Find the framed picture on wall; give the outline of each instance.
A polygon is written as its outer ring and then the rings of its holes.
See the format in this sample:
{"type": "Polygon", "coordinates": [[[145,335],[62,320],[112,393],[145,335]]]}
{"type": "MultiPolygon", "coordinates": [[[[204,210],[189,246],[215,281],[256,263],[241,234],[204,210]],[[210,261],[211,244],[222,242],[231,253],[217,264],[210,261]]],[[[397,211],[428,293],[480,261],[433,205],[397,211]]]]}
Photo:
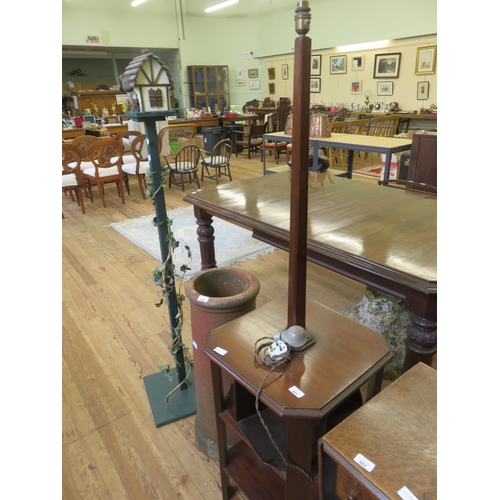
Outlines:
{"type": "Polygon", "coordinates": [[[350,92],[352,94],[361,94],[361,81],[351,81],[350,92]]]}
{"type": "Polygon", "coordinates": [[[273,66],[272,68],[268,68],[268,76],[270,80],[274,80],[275,78],[275,69],[273,66]]]}
{"type": "Polygon", "coordinates": [[[357,71],[364,70],[364,56],[353,56],[352,59],[351,68],[353,71],[357,71]]]}
{"type": "Polygon", "coordinates": [[[401,53],[390,53],[388,54],[376,54],[375,56],[374,71],[373,78],[399,78],[400,65],[401,57],[401,53]]]}
{"type": "Polygon", "coordinates": [[[380,96],[392,96],[393,94],[394,82],[377,82],[377,95],[380,96]]]}
{"type": "Polygon", "coordinates": [[[238,80],[242,80],[244,77],[244,69],[242,68],[237,68],[236,71],[236,79],[238,80]]]}
{"type": "Polygon", "coordinates": [[[321,79],[319,78],[311,78],[310,85],[310,92],[313,93],[320,93],[321,89],[321,79]]]}
{"type": "Polygon", "coordinates": [[[275,83],[269,83],[269,94],[275,94],[275,83]]]}
{"type": "Polygon", "coordinates": [[[311,76],[320,76],[321,74],[321,55],[313,55],[311,58],[311,76]]]}
{"type": "Polygon", "coordinates": [[[330,74],[343,74],[347,73],[347,56],[345,55],[342,55],[338,56],[331,56],[330,59],[330,74]]]}
{"type": "Polygon", "coordinates": [[[284,80],[288,80],[289,78],[289,73],[288,64],[284,64],[281,66],[282,74],[282,79],[284,80]]]}
{"type": "Polygon", "coordinates": [[[429,98],[429,82],[427,81],[420,81],[422,82],[417,82],[417,100],[425,100],[429,98]]]}
{"type": "Polygon", "coordinates": [[[259,90],[260,88],[260,80],[251,80],[249,83],[249,89],[252,90],[259,90]]]}
{"type": "Polygon", "coordinates": [[[258,69],[249,69],[248,72],[248,78],[258,78],[258,69]]]}
{"type": "Polygon", "coordinates": [[[244,80],[236,80],[235,82],[235,86],[242,87],[246,85],[246,81],[244,80]]]}
{"type": "Polygon", "coordinates": [[[417,52],[415,74],[420,75],[431,74],[435,73],[437,50],[437,46],[430,46],[426,47],[421,47],[417,48],[417,52]]]}

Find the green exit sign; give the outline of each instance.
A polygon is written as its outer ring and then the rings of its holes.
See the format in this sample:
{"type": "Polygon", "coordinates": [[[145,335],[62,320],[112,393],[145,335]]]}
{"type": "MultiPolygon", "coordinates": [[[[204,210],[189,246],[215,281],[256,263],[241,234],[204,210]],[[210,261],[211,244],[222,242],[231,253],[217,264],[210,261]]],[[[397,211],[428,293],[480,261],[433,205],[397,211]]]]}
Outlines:
{"type": "Polygon", "coordinates": [[[87,36],[86,41],[86,43],[98,44],[102,43],[101,42],[98,36],[87,36]]]}

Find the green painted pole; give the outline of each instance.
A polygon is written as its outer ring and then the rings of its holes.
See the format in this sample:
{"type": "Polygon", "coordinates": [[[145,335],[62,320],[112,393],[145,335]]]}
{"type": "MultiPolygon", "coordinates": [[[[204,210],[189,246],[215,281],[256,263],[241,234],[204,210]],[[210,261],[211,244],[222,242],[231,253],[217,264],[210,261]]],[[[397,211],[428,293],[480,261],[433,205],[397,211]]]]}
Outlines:
{"type": "MultiPolygon", "coordinates": [[[[169,245],[168,240],[169,228],[164,223],[167,218],[164,190],[161,184],[161,167],[159,155],[158,137],[156,131],[156,121],[165,120],[165,116],[175,115],[175,112],[164,110],[165,111],[141,112],[126,112],[125,115],[129,116],[135,121],[144,123],[149,155],[149,160],[154,196],[154,201],[156,216],[155,218],[157,226],[161,255],[162,263],[166,262],[169,257],[169,245]]],[[[167,304],[171,329],[172,332],[178,327],[178,307],[175,287],[168,289],[167,300],[167,304]]],[[[178,369],[178,383],[185,380],[186,374],[184,358],[184,352],[178,351],[175,356],[178,369]]],[[[187,383],[182,383],[181,390],[187,389],[187,383]]]]}

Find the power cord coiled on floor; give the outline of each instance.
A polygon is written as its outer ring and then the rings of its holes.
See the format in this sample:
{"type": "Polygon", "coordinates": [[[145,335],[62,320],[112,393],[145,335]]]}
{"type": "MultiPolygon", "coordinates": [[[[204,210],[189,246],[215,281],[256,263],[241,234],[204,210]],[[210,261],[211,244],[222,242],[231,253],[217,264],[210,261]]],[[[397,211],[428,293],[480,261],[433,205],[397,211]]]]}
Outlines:
{"type": "Polygon", "coordinates": [[[315,480],[306,470],[288,461],[279,448],[266,425],[259,409],[259,399],[266,382],[273,371],[291,360],[291,350],[289,346],[287,346],[286,352],[274,358],[269,355],[269,347],[272,346],[275,341],[273,337],[262,337],[255,342],[254,352],[254,356],[258,364],[265,366],[270,366],[271,368],[262,381],[256,395],[255,406],[257,414],[273,446],[286,466],[294,468],[302,473],[311,481],[315,480]]]}

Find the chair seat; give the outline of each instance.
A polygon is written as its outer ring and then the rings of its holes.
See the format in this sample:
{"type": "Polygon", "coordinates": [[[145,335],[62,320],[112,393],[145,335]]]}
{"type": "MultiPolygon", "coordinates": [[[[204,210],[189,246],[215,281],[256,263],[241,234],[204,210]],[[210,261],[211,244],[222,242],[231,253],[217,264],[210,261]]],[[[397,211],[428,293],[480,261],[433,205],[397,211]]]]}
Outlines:
{"type": "MultiPolygon", "coordinates": [[[[99,168],[99,177],[102,178],[119,175],[118,167],[114,166],[116,167],[103,168],[99,168]]],[[[88,168],[82,171],[85,176],[91,177],[95,177],[95,168],[88,168]]]]}
{"type": "MultiPolygon", "coordinates": [[[[136,175],[136,164],[135,162],[133,163],[124,163],[122,166],[122,171],[130,175],[136,175]]],[[[146,174],[149,170],[149,164],[143,164],[140,164],[139,170],[139,174],[146,174]]]]}
{"type": "Polygon", "coordinates": [[[67,188],[71,187],[78,186],[78,182],[75,174],[66,174],[62,176],[62,186],[63,188],[67,188]]]}
{"type": "Polygon", "coordinates": [[[203,158],[202,160],[202,164],[209,167],[212,166],[217,166],[227,164],[229,160],[230,159],[224,156],[214,156],[216,157],[211,157],[211,159],[207,159],[203,158]]]}
{"type": "Polygon", "coordinates": [[[192,172],[197,171],[197,168],[194,163],[182,161],[175,164],[175,168],[171,166],[171,170],[179,172],[192,172]]]}

